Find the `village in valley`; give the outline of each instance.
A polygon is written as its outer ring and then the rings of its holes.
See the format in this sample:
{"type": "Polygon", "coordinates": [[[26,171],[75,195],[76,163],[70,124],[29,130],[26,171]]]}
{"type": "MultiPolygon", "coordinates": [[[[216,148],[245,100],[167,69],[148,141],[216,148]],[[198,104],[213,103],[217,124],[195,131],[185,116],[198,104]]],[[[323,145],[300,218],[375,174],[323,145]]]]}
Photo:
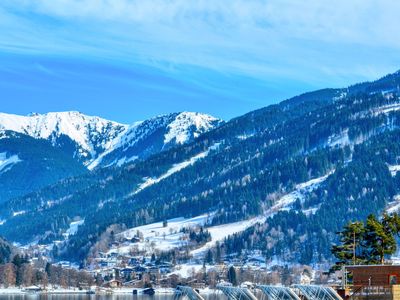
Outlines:
{"type": "MultiPolygon", "coordinates": [[[[209,215],[204,215],[190,219],[178,218],[126,230],[115,227],[109,229],[97,247],[98,251],[93,252],[93,256],[88,258],[85,265],[77,265],[64,260],[53,264],[65,269],[81,270],[90,275],[91,279],[86,282],[80,282],[78,286],[96,290],[101,293],[126,293],[131,294],[134,289],[139,291],[152,288],[159,293],[175,293],[175,288],[180,285],[187,285],[205,293],[215,292],[218,285],[236,285],[251,286],[255,283],[263,284],[308,284],[312,283],[327,284],[333,278],[321,270],[313,270],[310,266],[300,265],[288,265],[281,261],[266,260],[261,251],[255,250],[244,254],[239,257],[235,255],[225,255],[220,244],[227,235],[244,229],[255,221],[240,222],[226,231],[221,230],[221,226],[205,228],[209,215]]],[[[58,243],[51,245],[32,244],[23,248],[26,254],[32,257],[32,261],[45,260],[51,261],[51,255],[58,243]]],[[[66,282],[62,288],[72,289],[66,282]]],[[[83,222],[75,222],[73,226],[81,224],[83,222]]],[[[39,282],[38,287],[44,287],[39,282]]]]}

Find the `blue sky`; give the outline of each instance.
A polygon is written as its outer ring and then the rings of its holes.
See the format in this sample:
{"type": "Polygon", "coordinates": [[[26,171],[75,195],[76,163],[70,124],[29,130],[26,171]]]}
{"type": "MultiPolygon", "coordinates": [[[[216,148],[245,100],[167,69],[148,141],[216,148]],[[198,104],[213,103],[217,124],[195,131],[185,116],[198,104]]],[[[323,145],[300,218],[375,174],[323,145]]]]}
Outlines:
{"type": "Polygon", "coordinates": [[[307,91],[325,87],[340,87],[361,81],[371,80],[400,69],[400,34],[399,1],[373,0],[302,1],[276,0],[163,0],[1,0],[0,5],[0,111],[21,114],[39,112],[75,110],[127,123],[164,113],[187,110],[204,112],[228,119],[307,91]]]}

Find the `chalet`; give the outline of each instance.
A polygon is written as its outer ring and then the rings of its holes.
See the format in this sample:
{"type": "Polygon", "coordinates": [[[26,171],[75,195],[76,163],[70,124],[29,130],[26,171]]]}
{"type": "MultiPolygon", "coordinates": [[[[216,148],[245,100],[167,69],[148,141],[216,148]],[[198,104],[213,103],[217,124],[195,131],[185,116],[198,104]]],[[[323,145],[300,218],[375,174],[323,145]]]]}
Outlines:
{"type": "Polygon", "coordinates": [[[109,281],[104,284],[104,287],[111,288],[121,288],[122,286],[122,282],[119,280],[114,279],[109,281]]]}
{"type": "Polygon", "coordinates": [[[128,241],[132,243],[137,243],[141,241],[139,237],[134,237],[128,240],[128,241]]]}
{"type": "Polygon", "coordinates": [[[345,269],[352,279],[352,284],[355,286],[387,286],[400,284],[400,265],[355,265],[353,266],[346,266],[345,269]]]}

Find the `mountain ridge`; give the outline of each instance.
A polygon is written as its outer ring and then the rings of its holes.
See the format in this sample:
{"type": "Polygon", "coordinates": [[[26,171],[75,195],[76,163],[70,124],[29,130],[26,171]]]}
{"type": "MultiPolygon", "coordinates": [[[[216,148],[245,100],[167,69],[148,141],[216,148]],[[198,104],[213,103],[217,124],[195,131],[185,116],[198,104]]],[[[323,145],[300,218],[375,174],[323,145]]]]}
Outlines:
{"type": "Polygon", "coordinates": [[[261,247],[269,258],[278,255],[291,261],[309,263],[315,262],[314,252],[320,253],[320,261],[328,260],[330,253],[326,246],[335,239],[334,230],[351,218],[361,218],[366,214],[380,212],[390,203],[400,187],[400,179],[391,175],[389,168],[399,165],[400,150],[394,145],[400,133],[400,108],[399,89],[400,75],[393,75],[371,83],[358,85],[343,89],[327,89],[301,95],[275,105],[245,114],[201,135],[191,142],[167,149],[142,160],[131,161],[120,167],[94,170],[92,174],[75,178],[11,201],[1,208],[0,215],[6,221],[0,228],[0,233],[25,243],[34,237],[43,243],[56,240],[75,218],[85,219],[84,223],[79,226],[78,233],[59,245],[59,257],[84,261],[89,254],[95,255],[103,233],[111,226],[130,228],[175,217],[193,217],[203,214],[212,214],[211,225],[227,224],[259,216],[275,207],[282,207],[281,211],[274,212],[265,223],[259,224],[233,241],[225,240],[231,255],[261,247]],[[320,178],[315,189],[295,192],[306,183],[320,178]],[[292,197],[286,206],[280,206],[283,197],[292,197]],[[13,209],[25,210],[25,214],[13,215],[13,209]],[[285,252],[285,246],[298,255],[290,255],[285,252]],[[383,178],[383,182],[377,182],[376,178],[383,178]],[[338,214],[344,217],[337,221],[338,214]]]}
{"type": "MultiPolygon", "coordinates": [[[[12,114],[0,113],[0,131],[8,130],[28,135],[34,138],[48,139],[54,146],[63,149],[67,148],[70,155],[90,169],[100,166],[103,157],[109,155],[117,148],[123,148],[121,152],[127,152],[130,144],[135,143],[134,139],[142,140],[156,131],[167,127],[162,145],[153,150],[143,154],[144,157],[178,144],[189,142],[203,133],[223,123],[223,121],[206,114],[187,112],[164,114],[128,125],[108,120],[95,116],[89,116],[76,111],[67,111],[63,112],[51,112],[44,114],[32,113],[26,116],[12,114]],[[186,119],[187,123],[177,124],[179,119],[186,119]],[[150,133],[144,132],[146,126],[150,133]],[[139,136],[135,137],[135,131],[139,136]]],[[[141,157],[140,152],[137,148],[136,157],[124,157],[108,162],[107,167],[115,163],[120,165],[125,162],[141,157]]]]}

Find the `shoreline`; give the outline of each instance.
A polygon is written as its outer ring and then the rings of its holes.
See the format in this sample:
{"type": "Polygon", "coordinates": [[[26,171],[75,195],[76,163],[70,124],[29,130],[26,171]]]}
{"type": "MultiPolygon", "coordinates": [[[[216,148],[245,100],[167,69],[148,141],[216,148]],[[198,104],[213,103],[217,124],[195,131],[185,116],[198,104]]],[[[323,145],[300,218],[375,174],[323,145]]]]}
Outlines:
{"type": "MultiPolygon", "coordinates": [[[[94,289],[89,290],[69,289],[52,289],[36,291],[28,291],[24,288],[12,287],[7,288],[0,288],[0,295],[132,295],[134,290],[138,290],[140,295],[143,288],[129,288],[107,289],[100,289],[102,290],[94,289]],[[89,293],[90,291],[96,293],[89,293]]],[[[155,295],[172,295],[176,292],[174,288],[160,288],[155,290],[155,295]]]]}

